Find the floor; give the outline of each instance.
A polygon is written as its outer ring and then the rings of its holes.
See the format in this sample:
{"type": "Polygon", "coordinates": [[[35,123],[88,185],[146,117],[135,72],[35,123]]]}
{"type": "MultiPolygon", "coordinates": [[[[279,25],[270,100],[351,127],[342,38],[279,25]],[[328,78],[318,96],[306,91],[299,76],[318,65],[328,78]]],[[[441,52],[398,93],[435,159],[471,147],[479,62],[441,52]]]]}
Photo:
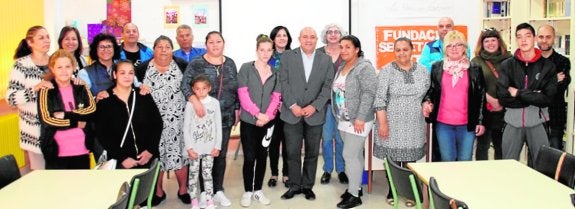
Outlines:
{"type": "MultiPolygon", "coordinates": [[[[316,199],[312,201],[305,199],[303,195],[298,195],[289,200],[283,200],[279,197],[288,190],[284,185],[278,182],[277,186],[273,188],[267,187],[267,182],[270,176],[269,165],[267,165],[266,175],[264,179],[264,185],[263,189],[264,193],[271,201],[271,205],[263,205],[256,201],[252,201],[252,205],[248,208],[258,209],[335,209],[337,203],[341,200],[339,196],[346,190],[348,184],[341,184],[337,179],[337,174],[332,172],[332,179],[330,183],[325,185],[320,184],[320,179],[323,172],[321,168],[323,164],[323,160],[320,156],[318,163],[318,171],[316,175],[316,184],[313,189],[316,195],[316,199]]],[[[229,143],[228,157],[224,183],[225,192],[227,197],[232,201],[232,205],[228,207],[218,206],[221,209],[244,209],[239,204],[243,191],[243,181],[242,172],[243,158],[241,152],[234,161],[234,155],[235,151],[238,147],[239,140],[231,140],[229,143]]],[[[388,183],[384,171],[374,171],[373,180],[373,191],[369,195],[367,192],[367,185],[363,185],[364,195],[362,198],[363,204],[356,208],[369,209],[394,208],[386,203],[386,197],[388,190],[388,183]]],[[[177,196],[177,183],[175,179],[175,175],[171,172],[170,179],[164,179],[164,187],[168,196],[166,200],[153,209],[188,209],[192,206],[181,203],[177,196]]],[[[407,208],[403,201],[398,208],[402,209],[407,208]]],[[[281,168],[281,158],[280,160],[280,170],[281,168]]]]}
{"type": "MultiPolygon", "coordinates": [[[[289,200],[283,200],[279,197],[288,190],[282,184],[278,184],[274,189],[267,186],[267,181],[269,178],[269,168],[264,181],[264,193],[271,201],[270,205],[262,205],[253,200],[250,208],[257,209],[324,209],[337,208],[336,204],[341,200],[339,196],[343,193],[346,188],[346,184],[341,184],[337,179],[337,175],[333,172],[331,182],[325,185],[319,184],[321,173],[321,167],[319,167],[316,177],[316,184],[313,189],[316,195],[316,199],[312,201],[305,199],[303,195],[298,195],[289,200]]],[[[224,186],[227,197],[232,201],[232,205],[228,207],[218,206],[218,208],[228,209],[237,209],[244,208],[239,205],[240,199],[243,192],[243,181],[241,173],[243,156],[239,155],[235,161],[232,155],[228,155],[228,163],[224,182],[224,186]]],[[[362,198],[363,204],[356,208],[372,209],[379,208],[394,208],[387,204],[385,196],[387,194],[388,186],[387,180],[383,171],[374,171],[373,191],[370,195],[365,193],[362,198]]],[[[169,179],[165,179],[164,185],[167,193],[167,201],[163,202],[155,208],[162,209],[188,209],[192,206],[183,204],[176,196],[177,184],[173,172],[169,179]]],[[[399,208],[407,208],[402,201],[399,208]]],[[[321,166],[323,162],[320,157],[319,165],[321,166]]],[[[364,191],[367,191],[367,185],[364,185],[364,191]]]]}

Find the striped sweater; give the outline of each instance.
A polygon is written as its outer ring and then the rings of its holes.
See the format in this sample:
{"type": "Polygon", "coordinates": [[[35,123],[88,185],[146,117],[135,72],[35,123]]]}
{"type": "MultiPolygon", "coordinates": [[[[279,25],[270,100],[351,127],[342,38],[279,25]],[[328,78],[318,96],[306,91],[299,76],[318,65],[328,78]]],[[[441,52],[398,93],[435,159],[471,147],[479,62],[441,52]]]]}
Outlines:
{"type": "Polygon", "coordinates": [[[33,91],[34,86],[41,82],[44,72],[34,64],[30,56],[30,55],[17,59],[11,70],[9,77],[9,85],[6,95],[6,99],[9,105],[18,108],[20,133],[20,147],[25,150],[41,154],[39,146],[40,124],[37,108],[37,93],[33,91]]]}

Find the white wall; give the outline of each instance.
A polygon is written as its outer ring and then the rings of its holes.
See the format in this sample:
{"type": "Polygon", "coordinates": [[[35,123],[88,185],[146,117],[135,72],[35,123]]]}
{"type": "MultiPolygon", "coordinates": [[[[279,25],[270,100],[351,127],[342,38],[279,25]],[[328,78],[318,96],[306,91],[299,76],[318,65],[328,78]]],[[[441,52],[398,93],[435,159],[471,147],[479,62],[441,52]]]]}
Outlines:
{"type": "MultiPolygon", "coordinates": [[[[272,28],[278,25],[284,25],[289,29],[293,39],[292,48],[300,46],[297,40],[300,30],[305,26],[311,26],[319,33],[327,23],[337,23],[348,29],[348,0],[319,0],[309,1],[303,0],[281,1],[259,0],[222,0],[222,30],[226,43],[225,54],[235,60],[238,66],[242,63],[255,59],[255,38],[259,33],[268,34],[272,28]],[[264,7],[268,9],[255,9],[264,7]]],[[[352,33],[360,38],[366,57],[375,62],[375,26],[417,25],[436,25],[439,18],[445,16],[451,16],[457,25],[468,25],[469,43],[472,51],[481,28],[481,1],[441,0],[352,0],[352,33]]],[[[218,0],[132,0],[132,21],[138,25],[141,33],[141,42],[150,46],[159,35],[165,35],[175,40],[175,29],[164,28],[163,21],[163,11],[165,5],[180,5],[180,11],[184,15],[181,22],[192,25],[194,18],[189,16],[192,4],[206,4],[216,10],[215,4],[218,0]]],[[[57,46],[56,40],[60,29],[65,25],[76,21],[82,36],[86,37],[86,23],[99,23],[106,18],[106,1],[46,0],[45,4],[46,26],[53,38],[53,46],[57,46]]],[[[194,28],[195,44],[200,45],[204,42],[205,34],[211,30],[217,30],[219,18],[215,10],[210,16],[212,21],[209,28],[194,28]]],[[[324,44],[318,41],[318,48],[324,44]]]]}
{"type": "MultiPolygon", "coordinates": [[[[223,26],[222,30],[226,43],[225,54],[235,60],[238,67],[243,63],[248,61],[255,60],[256,56],[255,49],[256,39],[257,35],[262,34],[268,35],[275,26],[282,25],[288,28],[292,37],[293,41],[291,45],[292,49],[300,45],[298,39],[299,33],[302,28],[308,26],[312,27],[317,31],[318,35],[326,24],[332,23],[336,23],[347,29],[349,27],[348,20],[348,0],[300,0],[280,1],[260,0],[222,0],[222,14],[223,26]],[[258,8],[268,8],[266,9],[255,9],[258,8]]],[[[317,47],[324,46],[319,39],[317,47]]]]}

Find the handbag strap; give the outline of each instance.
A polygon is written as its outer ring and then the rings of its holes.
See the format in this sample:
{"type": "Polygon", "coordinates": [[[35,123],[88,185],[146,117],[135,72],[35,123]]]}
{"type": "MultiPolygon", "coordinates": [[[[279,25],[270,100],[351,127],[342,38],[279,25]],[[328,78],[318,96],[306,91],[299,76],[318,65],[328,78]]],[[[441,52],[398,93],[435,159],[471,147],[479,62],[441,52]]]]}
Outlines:
{"type": "Polygon", "coordinates": [[[496,70],[494,66],[490,61],[486,60],[485,61],[485,62],[488,66],[489,67],[491,72],[492,72],[496,79],[498,79],[499,76],[497,71],[496,70]]]}
{"type": "Polygon", "coordinates": [[[131,126],[131,123],[134,111],[135,106],[136,96],[134,90],[132,90],[133,97],[131,109],[128,109],[130,113],[129,119],[127,123],[125,131],[120,145],[120,148],[122,148],[124,144],[127,134],[128,130],[131,126]]]}

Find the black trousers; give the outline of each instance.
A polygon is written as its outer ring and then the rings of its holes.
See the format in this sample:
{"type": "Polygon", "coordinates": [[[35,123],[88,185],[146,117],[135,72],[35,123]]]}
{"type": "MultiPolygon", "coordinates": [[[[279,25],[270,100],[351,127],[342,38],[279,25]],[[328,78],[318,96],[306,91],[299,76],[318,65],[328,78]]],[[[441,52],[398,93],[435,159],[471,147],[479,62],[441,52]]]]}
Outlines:
{"type": "Polygon", "coordinates": [[[89,154],[85,154],[85,155],[74,156],[62,157],[58,157],[57,159],[49,161],[46,161],[46,169],[90,169],[90,161],[89,154]]]}
{"type": "Polygon", "coordinates": [[[288,158],[289,179],[290,189],[294,189],[297,190],[303,188],[310,189],[314,186],[316,173],[319,150],[322,133],[322,125],[313,126],[309,125],[302,120],[295,124],[284,123],[284,133],[285,133],[288,158]],[[305,145],[305,156],[303,162],[303,168],[302,165],[301,153],[302,145],[305,145]]]}
{"type": "Polygon", "coordinates": [[[275,126],[273,135],[269,146],[269,150],[270,168],[272,176],[278,176],[279,170],[278,168],[280,151],[280,146],[281,144],[282,164],[282,176],[288,176],[287,154],[285,142],[284,128],[284,122],[280,118],[280,113],[278,112],[273,122],[275,126]]]}
{"type": "Polygon", "coordinates": [[[261,190],[265,173],[267,157],[267,148],[262,146],[262,138],[266,135],[268,127],[272,125],[268,125],[261,127],[248,123],[242,121],[240,129],[241,142],[244,156],[243,172],[244,190],[247,192],[261,190]]]}

